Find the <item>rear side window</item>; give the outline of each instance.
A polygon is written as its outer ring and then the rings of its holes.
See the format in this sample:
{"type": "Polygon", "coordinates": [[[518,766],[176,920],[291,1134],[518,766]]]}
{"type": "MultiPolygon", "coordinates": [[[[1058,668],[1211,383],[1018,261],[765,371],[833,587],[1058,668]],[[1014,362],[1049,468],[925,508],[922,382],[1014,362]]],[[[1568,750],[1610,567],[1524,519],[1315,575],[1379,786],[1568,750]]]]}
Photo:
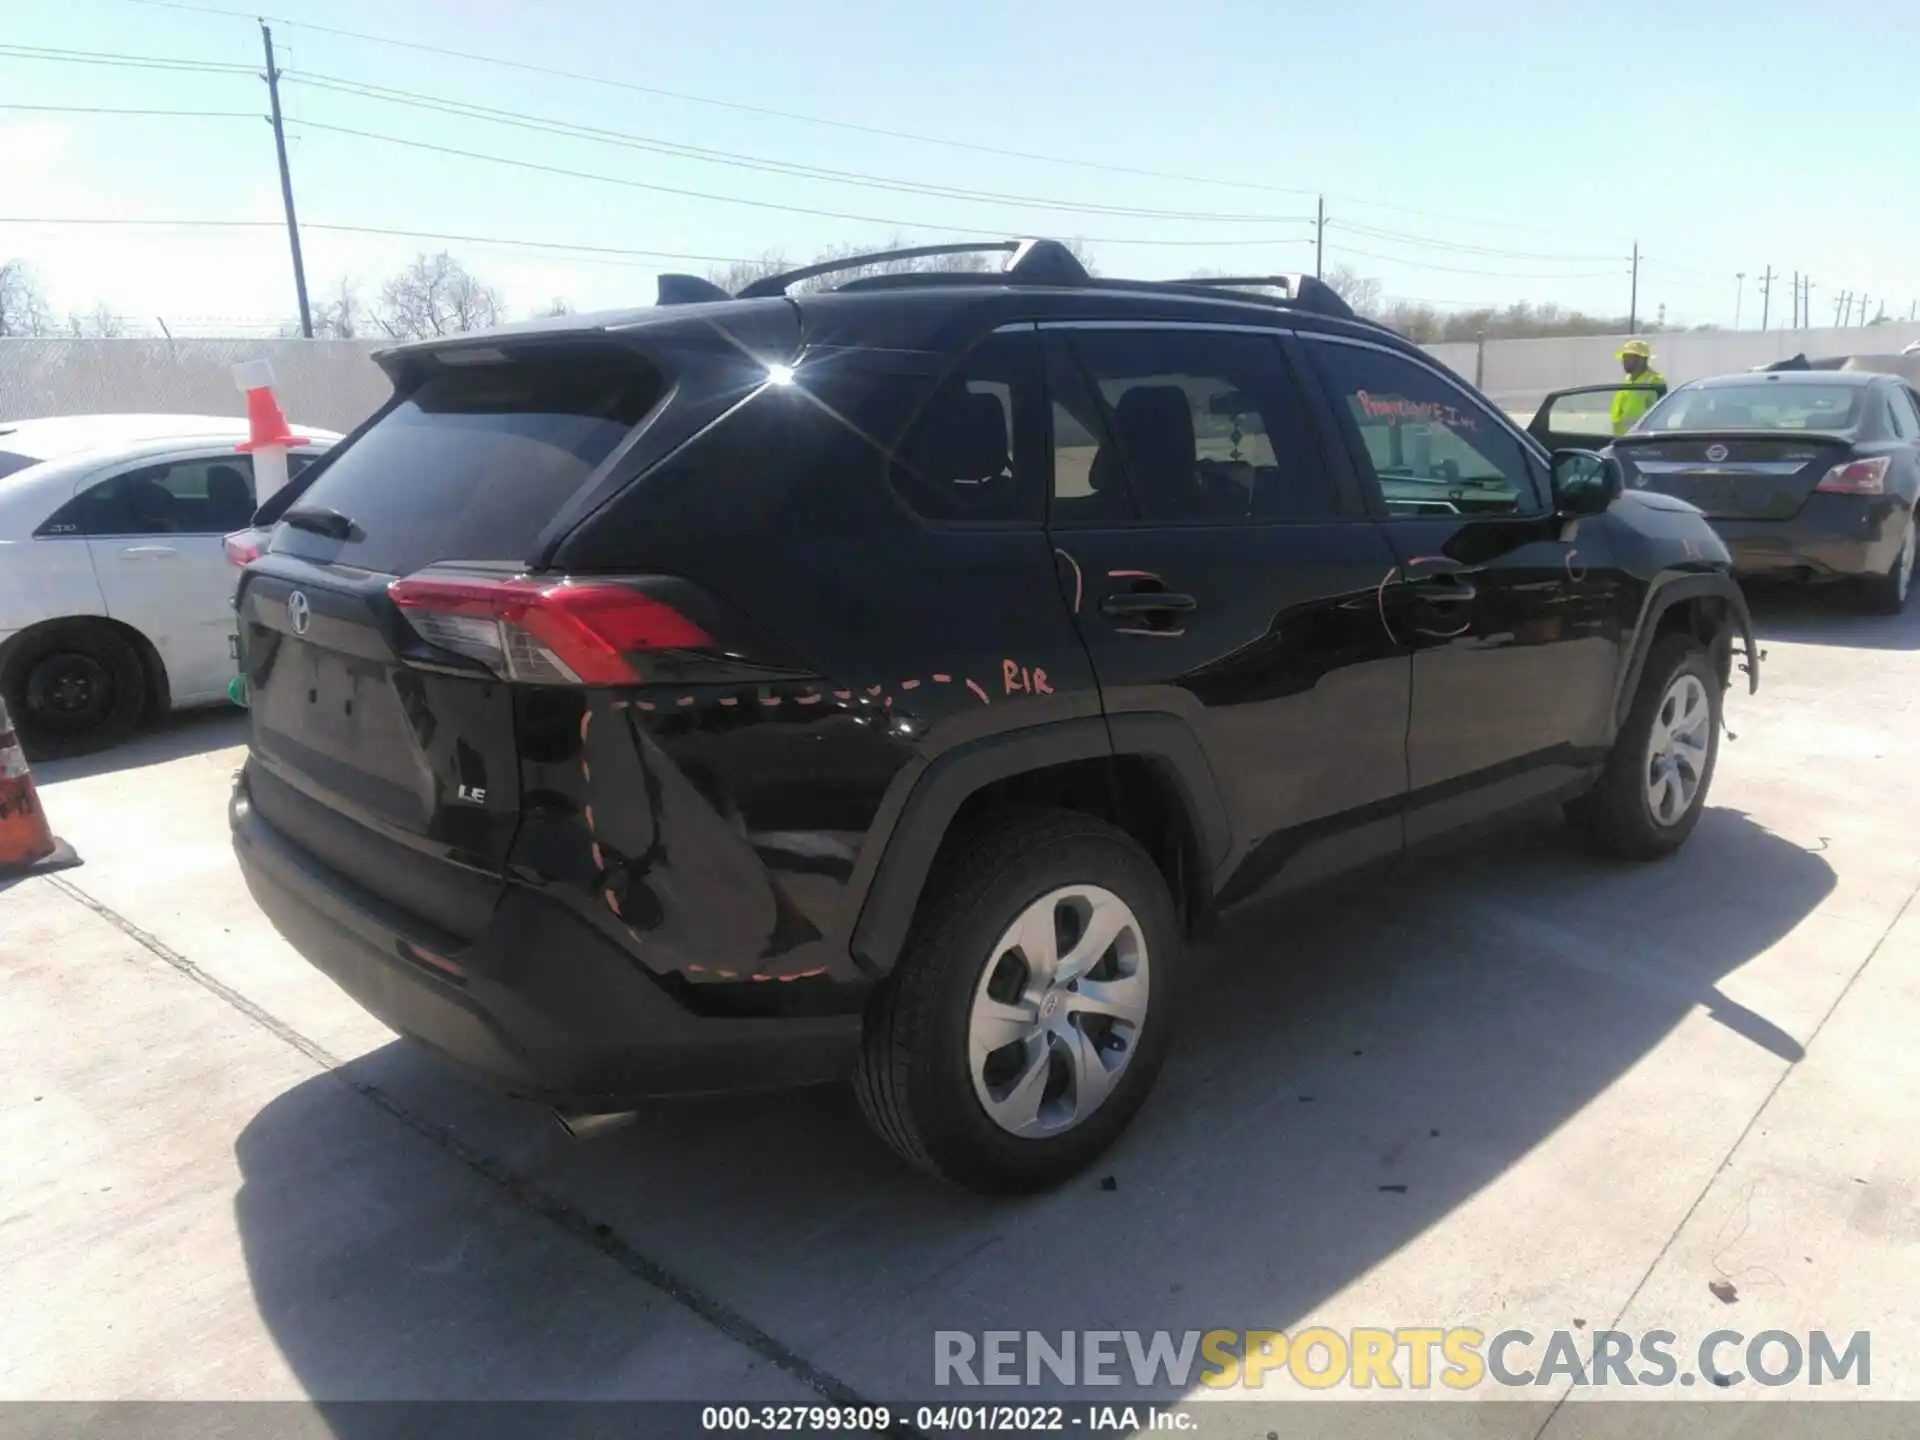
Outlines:
{"type": "Polygon", "coordinates": [[[1215,524],[1253,519],[1320,520],[1336,517],[1340,501],[1276,341],[1264,336],[1205,331],[1067,331],[1060,334],[1076,376],[1058,347],[1054,353],[1054,478],[1051,516],[1055,524],[1091,524],[1135,514],[1155,522],[1215,524]]]}
{"type": "Polygon", "coordinates": [[[48,519],[38,532],[44,535],[119,536],[166,534],[217,535],[246,527],[254,509],[251,461],[248,457],[224,453],[218,456],[178,460],[141,467],[90,485],[48,519]]]}
{"type": "Polygon", "coordinates": [[[355,538],[341,541],[283,524],[276,532],[273,550],[401,575],[438,561],[519,559],[529,554],[543,529],[658,401],[665,387],[659,373],[638,356],[574,351],[519,356],[508,362],[437,371],[332,460],[290,509],[327,508],[350,519],[355,538]]]}

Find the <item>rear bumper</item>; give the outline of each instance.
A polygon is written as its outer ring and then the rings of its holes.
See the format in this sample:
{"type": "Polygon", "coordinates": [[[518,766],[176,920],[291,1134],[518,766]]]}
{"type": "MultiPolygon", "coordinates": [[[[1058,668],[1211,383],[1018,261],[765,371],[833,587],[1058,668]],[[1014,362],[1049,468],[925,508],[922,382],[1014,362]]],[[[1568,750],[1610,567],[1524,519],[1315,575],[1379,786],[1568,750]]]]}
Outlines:
{"type": "Polygon", "coordinates": [[[458,978],[413,958],[427,943],[375,900],[303,853],[254,810],[241,783],[234,791],[229,817],[237,859],[256,904],[294,948],[384,1024],[424,1044],[495,1090],[575,1110],[616,1110],[652,1096],[791,1087],[835,1079],[848,1072],[859,1041],[860,1017],[710,1018],[690,1013],[628,955],[564,909],[522,886],[510,886],[486,932],[457,952],[458,978]]]}
{"type": "Polygon", "coordinates": [[[1886,574],[1896,558],[1910,521],[1899,497],[1859,497],[1818,494],[1810,497],[1797,517],[1781,521],[1710,520],[1710,524],[1726,544],[1736,573],[1744,578],[1767,579],[1837,580],[1886,574]]]}

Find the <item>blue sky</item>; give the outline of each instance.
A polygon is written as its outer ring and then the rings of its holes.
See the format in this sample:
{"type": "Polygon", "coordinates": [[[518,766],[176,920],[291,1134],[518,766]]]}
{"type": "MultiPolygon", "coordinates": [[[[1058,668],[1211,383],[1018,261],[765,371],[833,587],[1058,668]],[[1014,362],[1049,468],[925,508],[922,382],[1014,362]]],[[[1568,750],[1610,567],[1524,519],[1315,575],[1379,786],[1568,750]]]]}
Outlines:
{"type": "MultiPolygon", "coordinates": [[[[310,287],[320,295],[345,278],[370,293],[417,250],[447,248],[503,290],[515,316],[560,295],[579,308],[651,300],[654,271],[706,268],[702,259],[595,261],[562,251],[325,232],[327,223],[734,258],[778,250],[798,261],[833,243],[970,238],[968,231],[1084,236],[1107,274],[1311,270],[1314,196],[1328,196],[1327,261],[1380,280],[1389,294],[1456,304],[1527,299],[1624,312],[1630,245],[1642,244],[1641,315],[1691,323],[1733,319],[1738,270],[1747,272],[1742,320],[1757,324],[1762,269],[1811,274],[1813,315],[1831,320],[1841,290],[1864,291],[1903,318],[1919,294],[1908,91],[1883,77],[1920,42],[1920,7],[1907,0],[1863,0],[1828,15],[1782,0],[1700,0],[1636,6],[1539,0],[1347,0],[1339,7],[1286,0],[1070,0],[669,4],[606,0],[282,0],[270,7],[283,70],[388,87],[666,142],[949,189],[1166,213],[1124,216],[869,187],[519,129],[287,81],[285,94],[310,287]],[[368,42],[313,27],[352,30],[840,123],[825,125],[368,42]],[[622,179],[618,186],[520,169],[323,130],[330,125],[622,179]],[[1018,158],[874,132],[897,131],[1082,164],[1018,158]],[[762,202],[760,206],[651,191],[642,185],[762,202]]],[[[0,256],[31,262],[59,308],[171,317],[183,332],[279,320],[294,312],[284,233],[270,226],[209,229],[18,224],[25,217],[277,221],[281,213],[270,133],[259,119],[136,117],[0,108],[0,256]]],[[[0,0],[0,43],[259,66],[260,34],[250,19],[120,0],[0,0]]],[[[264,88],[252,72],[178,72],[30,60],[0,52],[0,106],[116,106],[265,113],[264,88]]],[[[1773,293],[1776,325],[1788,301],[1784,278],[1773,293]]]]}

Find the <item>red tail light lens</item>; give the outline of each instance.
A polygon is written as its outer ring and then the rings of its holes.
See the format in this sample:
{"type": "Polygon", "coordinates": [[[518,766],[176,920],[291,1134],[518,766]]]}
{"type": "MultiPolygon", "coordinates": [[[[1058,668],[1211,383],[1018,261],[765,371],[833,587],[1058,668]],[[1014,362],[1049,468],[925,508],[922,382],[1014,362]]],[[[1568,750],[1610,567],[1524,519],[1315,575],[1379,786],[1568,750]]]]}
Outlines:
{"type": "Polygon", "coordinates": [[[628,585],[606,582],[549,581],[523,577],[501,581],[412,577],[394,582],[387,592],[421,636],[436,645],[480,661],[505,679],[539,684],[624,685],[640,683],[643,677],[630,658],[636,654],[711,645],[708,633],[667,604],[628,585]]]}
{"type": "Polygon", "coordinates": [[[263,553],[266,536],[262,531],[249,529],[224,536],[223,546],[226,557],[232,564],[242,567],[257,559],[263,553]]]}
{"type": "Polygon", "coordinates": [[[1890,465],[1890,457],[1881,456],[1847,462],[1834,467],[1817,483],[1816,490],[1821,492],[1876,495],[1884,493],[1886,478],[1890,465]]]}

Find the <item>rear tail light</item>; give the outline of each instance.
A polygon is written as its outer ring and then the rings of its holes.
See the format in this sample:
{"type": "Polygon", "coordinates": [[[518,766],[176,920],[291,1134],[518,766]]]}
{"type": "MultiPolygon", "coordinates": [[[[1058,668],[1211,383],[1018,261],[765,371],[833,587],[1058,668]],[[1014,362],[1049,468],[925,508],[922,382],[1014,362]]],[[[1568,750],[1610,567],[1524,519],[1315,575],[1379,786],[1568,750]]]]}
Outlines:
{"type": "Polygon", "coordinates": [[[225,536],[223,542],[226,558],[234,565],[243,567],[258,559],[263,552],[267,533],[257,529],[248,529],[225,536]]]}
{"type": "Polygon", "coordinates": [[[413,577],[395,581],[387,592],[415,629],[429,643],[481,662],[504,679],[538,684],[625,685],[640,683],[643,677],[631,658],[638,654],[711,645],[708,633],[669,605],[629,585],[599,581],[581,582],[517,578],[502,581],[413,577]]]}
{"type": "Polygon", "coordinates": [[[1883,494],[1890,463],[1890,457],[1881,456],[1845,462],[1830,469],[1814,488],[1821,492],[1857,494],[1883,494]]]}

